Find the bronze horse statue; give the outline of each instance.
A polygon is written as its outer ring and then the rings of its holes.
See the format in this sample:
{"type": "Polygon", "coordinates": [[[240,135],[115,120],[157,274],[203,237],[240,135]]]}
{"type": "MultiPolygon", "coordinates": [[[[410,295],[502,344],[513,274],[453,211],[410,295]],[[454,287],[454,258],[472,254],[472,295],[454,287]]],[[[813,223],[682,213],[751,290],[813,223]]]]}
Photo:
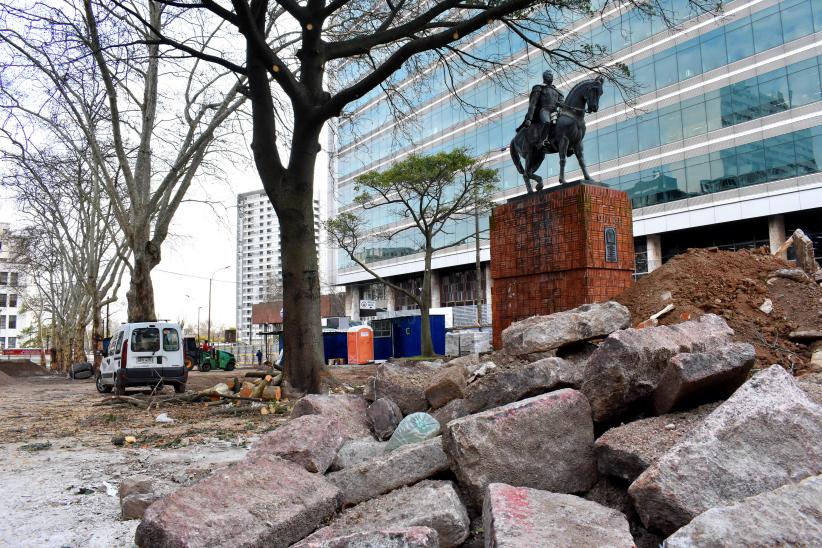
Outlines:
{"type": "Polygon", "coordinates": [[[559,183],[565,184],[565,166],[567,155],[572,154],[576,156],[586,181],[591,181],[584,159],[582,142],[586,131],[584,114],[598,112],[600,98],[603,93],[603,77],[599,76],[594,79],[585,80],[575,85],[568,94],[565,100],[559,107],[559,115],[552,132],[543,144],[541,140],[542,132],[542,124],[536,123],[518,130],[510,145],[510,153],[517,170],[524,178],[528,193],[532,193],[531,180],[536,181],[536,190],[541,190],[543,186],[542,178],[534,173],[543,161],[546,153],[559,153],[560,163],[559,183]],[[519,157],[525,158],[525,167],[523,167],[519,157]]]}

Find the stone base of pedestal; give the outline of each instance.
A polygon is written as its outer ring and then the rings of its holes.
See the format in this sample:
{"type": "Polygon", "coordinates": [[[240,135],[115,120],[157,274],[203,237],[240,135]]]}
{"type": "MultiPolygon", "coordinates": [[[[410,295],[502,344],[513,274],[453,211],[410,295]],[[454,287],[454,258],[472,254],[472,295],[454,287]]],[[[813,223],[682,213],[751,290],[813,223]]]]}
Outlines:
{"type": "Polygon", "coordinates": [[[582,304],[608,300],[631,285],[634,268],[634,249],[632,229],[631,203],[626,193],[608,188],[576,182],[515,198],[493,209],[490,234],[492,290],[493,342],[495,349],[500,347],[502,330],[515,321],[536,315],[543,315],[573,308],[582,304]]]}

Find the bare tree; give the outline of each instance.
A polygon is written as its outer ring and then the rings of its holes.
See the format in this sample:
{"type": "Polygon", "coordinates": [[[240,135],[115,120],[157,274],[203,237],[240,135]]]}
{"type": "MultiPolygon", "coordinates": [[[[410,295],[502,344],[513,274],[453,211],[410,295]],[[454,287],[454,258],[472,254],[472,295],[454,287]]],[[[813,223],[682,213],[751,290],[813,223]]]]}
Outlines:
{"type": "Polygon", "coordinates": [[[15,139],[33,127],[42,134],[39,139],[57,138],[60,142],[89,150],[86,156],[100,189],[107,195],[112,215],[122,232],[129,251],[128,321],[156,320],[151,271],[160,261],[162,246],[175,213],[214,145],[232,130],[223,124],[243,105],[245,77],[200,61],[162,55],[156,33],[175,25],[195,30],[187,46],[203,54],[218,46],[219,28],[206,31],[193,19],[183,21],[166,13],[166,6],[149,0],[130,3],[132,11],[150,26],[137,25],[128,13],[112,11],[110,2],[90,0],[65,0],[55,3],[30,2],[26,7],[17,2],[2,6],[0,40],[3,55],[2,100],[6,115],[3,126],[15,139]]]}
{"type": "Polygon", "coordinates": [[[39,308],[49,311],[54,323],[54,339],[59,355],[57,369],[82,356],[84,362],[83,341],[87,326],[91,324],[95,366],[99,366],[100,356],[98,352],[103,338],[102,308],[116,300],[127,257],[127,248],[96,174],[87,167],[94,164],[74,154],[75,150],[60,147],[52,141],[48,150],[40,150],[35,143],[23,143],[4,133],[6,147],[0,155],[5,167],[1,183],[15,191],[22,217],[29,225],[22,238],[18,257],[38,291],[35,301],[39,308]],[[70,351],[63,348],[68,344],[74,345],[70,351]]]}
{"type": "Polygon", "coordinates": [[[421,321],[421,352],[423,356],[434,356],[434,351],[430,328],[431,286],[431,265],[434,252],[477,238],[474,230],[461,237],[449,232],[460,220],[473,219],[476,212],[487,210],[493,203],[490,198],[496,190],[497,170],[484,168],[462,148],[451,152],[426,156],[412,155],[383,172],[369,172],[356,178],[355,192],[359,192],[354,201],[366,210],[388,207],[394,218],[402,219],[399,225],[369,238],[363,219],[351,213],[344,213],[326,223],[327,232],[336,245],[345,251],[352,260],[382,283],[412,299],[420,309],[421,321]],[[416,233],[420,240],[418,246],[424,255],[424,264],[422,290],[419,294],[409,290],[381,276],[369,266],[363,248],[368,245],[380,245],[409,232],[416,233]]]}
{"type": "MultiPolygon", "coordinates": [[[[312,206],[314,173],[321,129],[328,120],[346,115],[349,107],[361,105],[375,93],[386,92],[391,107],[409,114],[415,104],[410,95],[418,74],[428,74],[437,67],[452,88],[457,66],[495,77],[505,74],[506,55],[485,55],[472,48],[473,35],[485,27],[502,25],[521,37],[534,51],[546,54],[554,64],[584,70],[595,70],[614,80],[626,77],[625,66],[606,62],[607,52],[574,40],[573,32],[563,39],[548,41],[566,29],[575,17],[592,15],[591,3],[574,0],[492,0],[488,1],[442,0],[415,2],[395,0],[156,0],[183,16],[197,13],[211,16],[216,28],[228,24],[243,49],[227,48],[222,52],[197,50],[188,42],[199,34],[184,27],[160,29],[147,17],[139,15],[126,0],[114,0],[123,12],[139,17],[159,43],[247,77],[252,111],[252,148],[259,176],[281,223],[285,321],[286,379],[296,389],[316,392],[320,389],[319,374],[323,362],[320,317],[320,288],[312,206]],[[297,36],[282,31],[269,38],[266,33],[269,28],[299,31],[297,36]],[[279,105],[277,97],[287,98],[287,105],[279,105]],[[280,143],[287,141],[287,156],[280,143]]],[[[658,12],[658,1],[628,0],[620,4],[650,13],[658,12]]],[[[613,0],[603,0],[596,5],[603,11],[613,6],[613,0]]],[[[715,0],[690,0],[700,9],[715,0]]]]}

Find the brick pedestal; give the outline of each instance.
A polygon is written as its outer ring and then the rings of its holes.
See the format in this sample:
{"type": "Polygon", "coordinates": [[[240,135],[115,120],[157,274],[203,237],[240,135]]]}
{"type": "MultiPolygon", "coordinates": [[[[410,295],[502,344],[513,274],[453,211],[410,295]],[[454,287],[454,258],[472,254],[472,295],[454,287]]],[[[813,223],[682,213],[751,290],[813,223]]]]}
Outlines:
{"type": "Polygon", "coordinates": [[[493,342],[495,349],[501,346],[501,332],[514,321],[537,315],[543,315],[573,308],[582,304],[608,300],[631,285],[634,268],[634,251],[631,202],[625,192],[577,182],[512,199],[492,211],[490,236],[493,315],[493,342]]]}

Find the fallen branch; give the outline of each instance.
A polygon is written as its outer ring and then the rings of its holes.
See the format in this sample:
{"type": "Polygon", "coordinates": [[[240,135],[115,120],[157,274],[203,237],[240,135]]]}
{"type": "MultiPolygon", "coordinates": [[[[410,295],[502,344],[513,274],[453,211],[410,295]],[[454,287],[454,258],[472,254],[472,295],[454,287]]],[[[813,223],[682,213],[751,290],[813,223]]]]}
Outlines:
{"type": "Polygon", "coordinates": [[[113,396],[105,398],[99,402],[93,404],[93,406],[114,405],[123,403],[145,408],[147,403],[135,397],[118,395],[120,396],[113,396]]]}
{"type": "Polygon", "coordinates": [[[253,371],[249,371],[245,373],[245,378],[263,378],[266,376],[273,374],[273,370],[257,370],[253,371]]]}
{"type": "MultiPolygon", "coordinates": [[[[245,406],[235,406],[231,405],[211,410],[209,414],[213,416],[216,415],[229,415],[254,414],[259,414],[261,408],[257,407],[245,406]]],[[[220,402],[221,404],[224,402],[220,402]]]]}
{"type": "Polygon", "coordinates": [[[231,395],[218,394],[219,397],[228,400],[244,401],[257,402],[261,402],[266,403],[264,402],[270,401],[262,398],[256,397],[246,397],[231,395]]]}

